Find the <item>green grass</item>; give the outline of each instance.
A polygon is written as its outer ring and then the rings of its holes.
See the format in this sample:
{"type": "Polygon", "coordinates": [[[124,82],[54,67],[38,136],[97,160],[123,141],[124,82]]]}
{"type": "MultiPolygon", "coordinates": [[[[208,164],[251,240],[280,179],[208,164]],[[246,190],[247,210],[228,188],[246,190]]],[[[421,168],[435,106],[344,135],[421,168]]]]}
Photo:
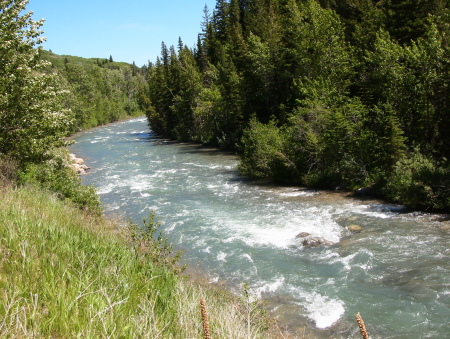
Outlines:
{"type": "Polygon", "coordinates": [[[0,312],[0,337],[5,338],[194,338],[203,338],[199,298],[206,298],[210,319],[210,325],[213,338],[268,338],[274,336],[258,304],[246,298],[237,298],[209,286],[190,282],[176,273],[172,260],[160,257],[169,255],[170,249],[164,241],[153,240],[129,231],[125,225],[91,216],[43,191],[35,188],[23,187],[15,189],[0,186],[0,312]]]}

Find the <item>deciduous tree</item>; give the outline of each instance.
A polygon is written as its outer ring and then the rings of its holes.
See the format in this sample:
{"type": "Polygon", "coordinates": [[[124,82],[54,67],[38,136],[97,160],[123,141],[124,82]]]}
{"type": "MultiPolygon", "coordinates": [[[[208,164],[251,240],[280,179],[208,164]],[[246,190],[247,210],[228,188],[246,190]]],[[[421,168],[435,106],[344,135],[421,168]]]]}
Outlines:
{"type": "Polygon", "coordinates": [[[72,119],[69,111],[63,110],[59,103],[58,97],[64,92],[55,86],[54,76],[50,74],[45,74],[40,71],[45,66],[45,62],[41,61],[39,55],[39,46],[44,40],[41,36],[40,28],[44,22],[32,20],[32,12],[24,13],[28,0],[0,0],[0,153],[7,154],[22,161],[30,161],[37,162],[45,159],[50,149],[64,145],[63,138],[69,129],[72,119]]]}

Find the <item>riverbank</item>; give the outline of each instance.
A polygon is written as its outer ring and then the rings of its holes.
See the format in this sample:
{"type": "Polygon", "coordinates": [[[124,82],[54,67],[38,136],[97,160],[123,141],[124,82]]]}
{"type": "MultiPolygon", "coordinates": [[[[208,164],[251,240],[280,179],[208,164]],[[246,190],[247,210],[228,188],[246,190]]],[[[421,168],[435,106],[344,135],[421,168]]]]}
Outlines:
{"type": "Polygon", "coordinates": [[[213,335],[218,338],[276,338],[265,318],[242,299],[233,297],[221,290],[197,283],[190,282],[176,274],[171,266],[164,265],[160,250],[163,244],[141,238],[138,243],[134,242],[128,230],[115,221],[91,216],[59,200],[45,191],[30,187],[14,188],[5,186],[0,188],[3,198],[0,203],[0,236],[1,240],[0,285],[2,290],[0,312],[0,336],[27,337],[71,337],[100,338],[104,337],[151,338],[203,338],[199,299],[204,298],[207,303],[210,327],[213,335]]]}

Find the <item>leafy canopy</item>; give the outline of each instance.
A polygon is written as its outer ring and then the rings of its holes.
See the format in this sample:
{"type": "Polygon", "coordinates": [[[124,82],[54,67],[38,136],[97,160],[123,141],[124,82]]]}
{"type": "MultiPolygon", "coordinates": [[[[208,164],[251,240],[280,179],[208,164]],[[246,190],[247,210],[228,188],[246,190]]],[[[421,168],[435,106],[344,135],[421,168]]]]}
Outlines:
{"type": "Polygon", "coordinates": [[[45,39],[41,37],[43,20],[36,21],[32,19],[32,12],[24,13],[28,0],[0,0],[0,153],[6,154],[23,162],[40,162],[49,157],[48,150],[65,145],[63,139],[70,127],[72,121],[70,111],[61,109],[59,97],[65,92],[56,87],[54,75],[41,72],[46,63],[39,59],[40,45],[45,39]]]}

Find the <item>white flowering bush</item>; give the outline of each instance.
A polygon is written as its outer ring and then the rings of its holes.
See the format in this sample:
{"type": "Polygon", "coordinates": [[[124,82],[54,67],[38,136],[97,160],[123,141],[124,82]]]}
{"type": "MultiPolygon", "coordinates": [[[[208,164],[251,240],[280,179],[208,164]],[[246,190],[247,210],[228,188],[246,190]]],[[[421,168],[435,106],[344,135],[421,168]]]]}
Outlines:
{"type": "Polygon", "coordinates": [[[24,13],[29,0],[0,0],[0,154],[5,154],[20,161],[21,163],[42,161],[49,157],[49,150],[65,145],[63,138],[67,133],[72,122],[70,110],[62,110],[60,96],[64,94],[55,84],[55,77],[50,74],[45,74],[40,70],[46,65],[39,57],[40,45],[45,39],[41,37],[43,20],[37,21],[33,20],[31,12],[24,13]]]}

